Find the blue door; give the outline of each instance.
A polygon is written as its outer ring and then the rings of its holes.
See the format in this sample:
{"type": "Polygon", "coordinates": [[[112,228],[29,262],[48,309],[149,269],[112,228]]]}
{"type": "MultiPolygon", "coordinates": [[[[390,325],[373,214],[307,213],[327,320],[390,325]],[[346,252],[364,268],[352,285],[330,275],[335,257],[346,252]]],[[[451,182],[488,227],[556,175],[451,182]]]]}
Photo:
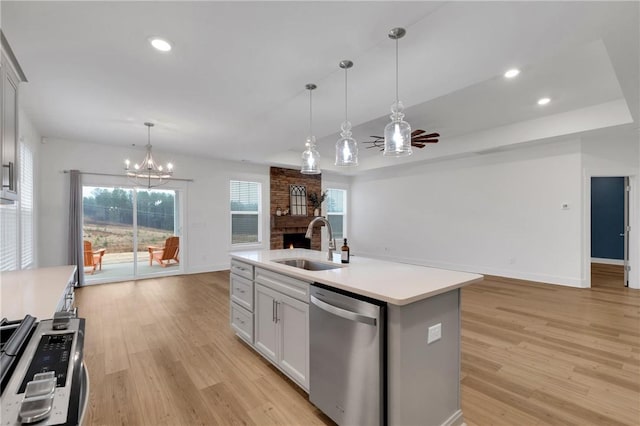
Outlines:
{"type": "Polygon", "coordinates": [[[591,182],[591,258],[624,260],[625,252],[624,228],[625,224],[625,177],[592,177],[591,182]]]}

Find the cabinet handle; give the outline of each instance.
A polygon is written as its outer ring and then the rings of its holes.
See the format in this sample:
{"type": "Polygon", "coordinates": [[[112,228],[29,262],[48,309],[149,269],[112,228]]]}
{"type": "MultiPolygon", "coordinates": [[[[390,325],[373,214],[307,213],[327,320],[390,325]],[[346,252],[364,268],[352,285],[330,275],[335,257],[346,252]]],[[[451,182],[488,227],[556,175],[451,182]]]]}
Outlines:
{"type": "Polygon", "coordinates": [[[15,191],[14,172],[14,162],[10,162],[6,165],[1,166],[4,168],[8,168],[8,184],[2,184],[2,188],[7,188],[11,191],[15,191]]]}
{"type": "Polygon", "coordinates": [[[277,324],[279,320],[278,316],[278,312],[279,302],[275,301],[275,321],[277,324]]]}
{"type": "Polygon", "coordinates": [[[275,300],[272,300],[272,321],[275,322],[275,300]]]}

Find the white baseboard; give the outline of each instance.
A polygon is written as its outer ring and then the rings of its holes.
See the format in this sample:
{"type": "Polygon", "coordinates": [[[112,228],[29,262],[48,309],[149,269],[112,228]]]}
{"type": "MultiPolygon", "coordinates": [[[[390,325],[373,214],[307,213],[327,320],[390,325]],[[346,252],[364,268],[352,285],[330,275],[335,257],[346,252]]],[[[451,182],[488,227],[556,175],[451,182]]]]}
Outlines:
{"type": "Polygon", "coordinates": [[[624,265],[624,261],[622,260],[617,259],[597,258],[591,258],[591,263],[607,264],[612,265],[624,265]]]}
{"type": "Polygon", "coordinates": [[[184,274],[194,274],[210,272],[214,272],[226,270],[230,270],[230,262],[225,264],[205,265],[193,266],[189,266],[184,272],[184,274]]]}

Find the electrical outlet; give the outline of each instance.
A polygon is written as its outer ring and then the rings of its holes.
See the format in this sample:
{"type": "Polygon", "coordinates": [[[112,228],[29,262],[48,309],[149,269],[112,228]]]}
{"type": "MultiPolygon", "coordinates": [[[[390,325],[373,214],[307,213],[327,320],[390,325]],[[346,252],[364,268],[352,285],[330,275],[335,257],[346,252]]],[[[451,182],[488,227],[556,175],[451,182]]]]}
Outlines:
{"type": "Polygon", "coordinates": [[[438,322],[438,324],[432,326],[428,328],[428,338],[427,343],[430,344],[440,339],[442,334],[441,329],[442,324],[438,322]]]}

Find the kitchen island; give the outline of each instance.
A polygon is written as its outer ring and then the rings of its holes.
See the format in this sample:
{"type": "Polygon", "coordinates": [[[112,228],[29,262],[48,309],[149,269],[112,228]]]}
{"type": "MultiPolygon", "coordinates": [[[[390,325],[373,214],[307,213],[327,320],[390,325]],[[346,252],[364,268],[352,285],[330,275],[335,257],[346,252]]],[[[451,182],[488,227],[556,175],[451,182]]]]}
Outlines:
{"type": "Polygon", "coordinates": [[[332,263],[328,261],[326,252],[298,249],[279,250],[239,251],[231,253],[231,324],[237,334],[305,390],[314,386],[309,381],[309,285],[315,283],[386,303],[386,418],[389,425],[459,425],[464,423],[460,405],[460,287],[483,280],[481,275],[352,256],[350,264],[341,264],[337,255],[332,263]],[[280,263],[283,259],[302,259],[313,261],[334,268],[323,270],[308,270],[280,263]],[[265,315],[268,305],[261,302],[265,293],[273,300],[274,312],[265,315]],[[278,309],[282,310],[284,320],[279,321],[278,309]]]}

